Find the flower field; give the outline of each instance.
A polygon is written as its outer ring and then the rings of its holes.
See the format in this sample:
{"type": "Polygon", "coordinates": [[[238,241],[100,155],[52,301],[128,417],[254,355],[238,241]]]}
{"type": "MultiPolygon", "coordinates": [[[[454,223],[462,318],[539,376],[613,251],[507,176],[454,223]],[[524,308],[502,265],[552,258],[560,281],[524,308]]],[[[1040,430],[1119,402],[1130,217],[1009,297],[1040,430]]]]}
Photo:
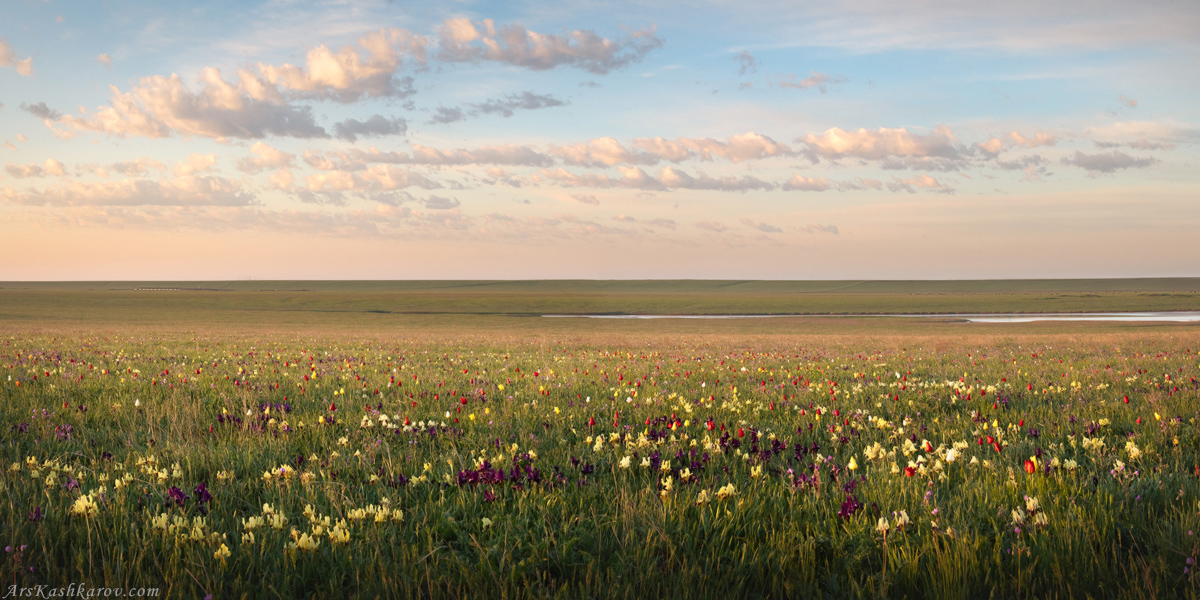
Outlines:
{"type": "Polygon", "coordinates": [[[163,597],[660,597],[1196,597],[1195,561],[1200,554],[1200,338],[1195,335],[887,340],[713,339],[697,336],[615,343],[600,338],[553,342],[362,337],[11,334],[0,341],[0,412],[2,419],[4,588],[84,582],[97,587],[161,587],[163,597]]]}

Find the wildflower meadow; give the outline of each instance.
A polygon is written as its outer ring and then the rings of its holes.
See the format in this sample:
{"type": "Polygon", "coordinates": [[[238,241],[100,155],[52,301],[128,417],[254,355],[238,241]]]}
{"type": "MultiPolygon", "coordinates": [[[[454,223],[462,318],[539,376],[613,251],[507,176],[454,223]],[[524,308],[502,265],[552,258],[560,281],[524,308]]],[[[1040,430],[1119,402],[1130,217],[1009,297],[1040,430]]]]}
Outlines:
{"type": "Polygon", "coordinates": [[[10,333],[0,340],[3,588],[80,582],[94,587],[161,588],[161,597],[857,597],[961,598],[1197,596],[1194,560],[1200,555],[1200,337],[1183,328],[1178,335],[1035,336],[902,339],[706,338],[513,340],[355,336],[10,333]]]}

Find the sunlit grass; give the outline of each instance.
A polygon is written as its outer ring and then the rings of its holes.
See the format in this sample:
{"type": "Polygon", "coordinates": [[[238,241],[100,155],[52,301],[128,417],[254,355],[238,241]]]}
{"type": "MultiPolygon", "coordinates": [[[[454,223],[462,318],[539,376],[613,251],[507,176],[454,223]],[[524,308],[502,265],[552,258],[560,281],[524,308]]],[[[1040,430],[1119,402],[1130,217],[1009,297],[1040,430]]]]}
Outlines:
{"type": "Polygon", "coordinates": [[[0,339],[0,412],[3,416],[3,536],[6,586],[74,581],[102,587],[161,587],[166,597],[430,596],[673,597],[1195,597],[1192,567],[1200,528],[1199,337],[1191,336],[1082,336],[1048,343],[1027,338],[811,339],[802,344],[772,339],[689,337],[624,340],[578,337],[567,343],[502,339],[295,338],[290,336],[72,335],[26,334],[0,339]]]}

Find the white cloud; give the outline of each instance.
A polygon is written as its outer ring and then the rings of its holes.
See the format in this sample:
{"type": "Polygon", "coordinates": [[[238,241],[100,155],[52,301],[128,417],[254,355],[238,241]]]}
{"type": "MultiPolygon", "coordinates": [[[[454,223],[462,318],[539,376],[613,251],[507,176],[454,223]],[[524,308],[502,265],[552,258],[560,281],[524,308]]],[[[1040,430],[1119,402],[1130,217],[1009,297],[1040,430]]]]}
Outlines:
{"type": "Polygon", "coordinates": [[[102,53],[96,57],[97,62],[101,64],[107,68],[111,68],[111,57],[106,53],[102,53]]]}
{"type": "Polygon", "coordinates": [[[21,76],[32,76],[33,72],[32,67],[32,58],[19,59],[17,55],[9,43],[5,39],[0,39],[0,67],[7,67],[14,68],[21,76]]]}

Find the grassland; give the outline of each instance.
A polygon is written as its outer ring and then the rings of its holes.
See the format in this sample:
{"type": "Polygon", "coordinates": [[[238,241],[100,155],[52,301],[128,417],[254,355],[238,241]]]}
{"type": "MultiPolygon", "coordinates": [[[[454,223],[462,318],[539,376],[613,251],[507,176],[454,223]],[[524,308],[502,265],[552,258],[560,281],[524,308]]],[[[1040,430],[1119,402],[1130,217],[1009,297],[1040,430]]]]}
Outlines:
{"type": "MultiPolygon", "coordinates": [[[[4,588],[83,582],[95,587],[158,587],[162,597],[648,597],[1135,598],[1200,596],[1193,568],[1200,552],[1200,327],[1188,324],[1070,323],[986,324],[888,318],[812,317],[725,321],[615,321],[540,319],[494,310],[473,314],[270,309],[315,292],[224,291],[192,305],[175,300],[193,293],[47,288],[0,290],[0,486],[4,588]]],[[[398,299],[417,292],[326,290],[328,307],[352,307],[373,294],[398,299]]],[[[1143,285],[1117,294],[1191,294],[1143,285]]]]}

